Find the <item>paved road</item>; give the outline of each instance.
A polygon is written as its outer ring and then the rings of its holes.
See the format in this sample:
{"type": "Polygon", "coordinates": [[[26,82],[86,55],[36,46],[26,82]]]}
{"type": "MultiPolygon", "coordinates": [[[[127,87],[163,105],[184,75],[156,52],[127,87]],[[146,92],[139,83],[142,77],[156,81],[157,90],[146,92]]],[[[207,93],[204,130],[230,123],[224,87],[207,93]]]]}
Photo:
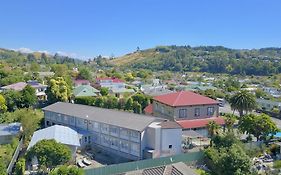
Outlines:
{"type": "MultiPolygon", "coordinates": [[[[227,103],[223,106],[225,107],[220,107],[219,110],[220,113],[231,113],[232,115],[233,111],[231,109],[230,105],[227,103]]],[[[281,120],[276,118],[271,117],[271,118],[276,124],[279,129],[281,129],[281,120]]],[[[235,115],[239,115],[240,114],[236,111],[235,110],[235,115]]],[[[258,113],[253,112],[253,113],[258,114],[258,113]]]]}

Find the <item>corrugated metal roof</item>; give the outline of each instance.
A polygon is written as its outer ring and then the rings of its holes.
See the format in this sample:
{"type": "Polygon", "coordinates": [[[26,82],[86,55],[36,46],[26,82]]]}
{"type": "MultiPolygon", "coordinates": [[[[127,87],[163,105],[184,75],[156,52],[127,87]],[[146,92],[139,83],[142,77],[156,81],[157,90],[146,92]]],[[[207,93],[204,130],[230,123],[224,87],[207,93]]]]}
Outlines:
{"type": "Polygon", "coordinates": [[[33,146],[38,142],[44,139],[48,140],[53,139],[60,143],[68,145],[75,146],[79,147],[80,145],[78,134],[75,130],[65,126],[56,125],[43,129],[39,130],[35,132],[34,133],[30,142],[28,148],[29,149],[33,146]]]}
{"type": "Polygon", "coordinates": [[[75,97],[88,96],[97,96],[96,92],[97,93],[99,93],[99,91],[91,86],[89,85],[81,85],[79,86],[74,88],[73,93],[75,97]]]}
{"type": "Polygon", "coordinates": [[[109,109],[100,108],[91,106],[77,104],[58,102],[56,103],[48,106],[42,109],[45,111],[49,111],[76,117],[95,121],[120,127],[138,131],[142,131],[151,123],[155,121],[162,121],[162,119],[144,115],[121,111],[109,109]]]}

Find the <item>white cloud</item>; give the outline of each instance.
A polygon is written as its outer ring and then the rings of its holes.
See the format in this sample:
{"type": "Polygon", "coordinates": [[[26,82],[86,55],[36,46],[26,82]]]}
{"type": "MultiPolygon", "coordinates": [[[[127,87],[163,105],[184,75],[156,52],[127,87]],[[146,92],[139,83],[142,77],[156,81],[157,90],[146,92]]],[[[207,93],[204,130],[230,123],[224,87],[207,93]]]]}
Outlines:
{"type": "Polygon", "coordinates": [[[29,48],[25,48],[24,47],[17,49],[12,49],[23,53],[30,53],[35,52],[29,48]]]}
{"type": "Polygon", "coordinates": [[[77,58],[79,56],[75,53],[73,53],[61,51],[57,51],[56,53],[62,56],[66,56],[74,58],[77,58]]]}

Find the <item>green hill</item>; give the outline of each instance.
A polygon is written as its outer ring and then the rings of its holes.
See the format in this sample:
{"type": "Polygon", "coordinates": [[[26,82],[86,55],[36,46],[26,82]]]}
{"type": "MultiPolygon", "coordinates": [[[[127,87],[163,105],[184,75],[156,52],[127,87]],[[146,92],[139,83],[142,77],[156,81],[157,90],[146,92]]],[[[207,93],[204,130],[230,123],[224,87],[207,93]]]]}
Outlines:
{"type": "Polygon", "coordinates": [[[254,49],[250,50],[246,49],[231,49],[220,46],[202,46],[198,47],[182,46],[158,46],[156,48],[138,51],[117,58],[109,61],[113,65],[121,67],[128,67],[134,69],[149,69],[153,71],[167,70],[174,71],[192,71],[216,73],[222,73],[252,75],[267,75],[281,73],[281,65],[280,61],[281,55],[281,48],[270,48],[254,49]]]}

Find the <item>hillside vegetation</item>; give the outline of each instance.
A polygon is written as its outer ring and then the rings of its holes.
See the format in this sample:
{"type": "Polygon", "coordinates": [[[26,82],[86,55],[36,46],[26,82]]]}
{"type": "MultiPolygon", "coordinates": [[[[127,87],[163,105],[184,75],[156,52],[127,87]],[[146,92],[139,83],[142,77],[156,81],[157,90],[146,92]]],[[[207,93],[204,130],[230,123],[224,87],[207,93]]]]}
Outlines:
{"type": "Polygon", "coordinates": [[[204,46],[200,47],[180,46],[160,46],[155,48],[146,50],[137,51],[109,61],[112,64],[116,66],[127,67],[134,69],[149,69],[153,71],[167,70],[174,71],[192,71],[199,72],[222,73],[249,75],[269,75],[279,73],[281,73],[281,64],[280,60],[281,56],[281,48],[267,48],[247,50],[248,49],[231,49],[220,46],[204,46]]]}

